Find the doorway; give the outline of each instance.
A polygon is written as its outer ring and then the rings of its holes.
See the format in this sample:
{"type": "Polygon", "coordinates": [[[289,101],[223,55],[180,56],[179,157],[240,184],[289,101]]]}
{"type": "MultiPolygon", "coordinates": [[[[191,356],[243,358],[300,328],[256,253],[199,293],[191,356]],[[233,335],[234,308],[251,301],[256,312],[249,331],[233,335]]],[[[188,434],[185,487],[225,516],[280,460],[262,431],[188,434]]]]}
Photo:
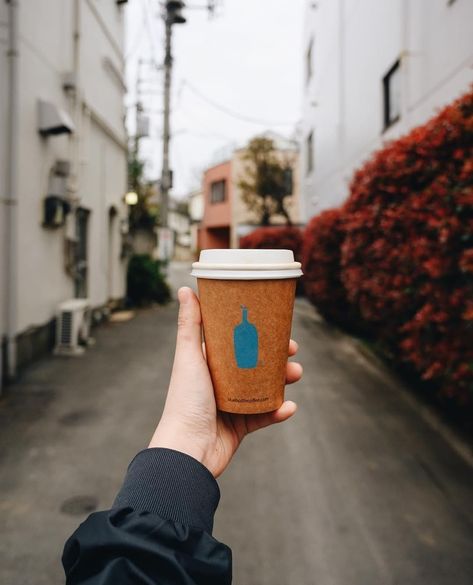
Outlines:
{"type": "Polygon", "coordinates": [[[78,208],[76,212],[76,232],[77,240],[75,252],[75,298],[86,298],[88,291],[88,227],[90,212],[89,210],[82,208],[78,208]]]}

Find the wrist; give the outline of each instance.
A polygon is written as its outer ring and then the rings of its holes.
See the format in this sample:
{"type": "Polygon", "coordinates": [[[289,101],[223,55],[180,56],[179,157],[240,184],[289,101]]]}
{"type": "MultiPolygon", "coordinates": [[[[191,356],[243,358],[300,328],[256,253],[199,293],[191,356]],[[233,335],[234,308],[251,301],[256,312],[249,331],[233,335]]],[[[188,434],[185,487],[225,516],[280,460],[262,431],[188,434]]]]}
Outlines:
{"type": "Polygon", "coordinates": [[[201,441],[197,440],[194,434],[190,433],[188,429],[183,428],[173,425],[169,427],[161,421],[158,426],[147,448],[165,448],[180,452],[190,456],[208,468],[205,463],[207,450],[201,441]]]}

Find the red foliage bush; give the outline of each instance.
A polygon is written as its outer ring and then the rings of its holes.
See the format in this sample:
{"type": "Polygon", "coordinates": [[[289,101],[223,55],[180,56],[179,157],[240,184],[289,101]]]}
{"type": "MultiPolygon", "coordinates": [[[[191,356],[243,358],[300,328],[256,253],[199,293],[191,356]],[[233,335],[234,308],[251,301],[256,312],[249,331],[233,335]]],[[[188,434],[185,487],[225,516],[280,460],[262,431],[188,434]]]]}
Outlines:
{"type": "Polygon", "coordinates": [[[341,281],[340,274],[341,248],[344,239],[343,216],[341,209],[331,209],[323,212],[319,215],[312,218],[305,229],[302,258],[304,277],[304,288],[308,299],[316,305],[321,314],[333,321],[346,326],[350,325],[352,319],[351,308],[347,300],[345,289],[341,281]]]}
{"type": "Polygon", "coordinates": [[[350,195],[343,209],[345,237],[341,247],[341,278],[348,298],[384,345],[397,357],[415,368],[423,378],[436,381],[445,392],[462,400],[473,399],[473,91],[447,107],[425,125],[419,127],[375,153],[355,174],[350,187],[350,195]]]}
{"type": "Polygon", "coordinates": [[[303,240],[302,231],[298,228],[285,226],[281,227],[274,226],[270,227],[260,227],[246,236],[242,237],[240,241],[240,248],[273,249],[289,249],[293,251],[296,260],[300,261],[302,250],[302,244],[303,240]]]}

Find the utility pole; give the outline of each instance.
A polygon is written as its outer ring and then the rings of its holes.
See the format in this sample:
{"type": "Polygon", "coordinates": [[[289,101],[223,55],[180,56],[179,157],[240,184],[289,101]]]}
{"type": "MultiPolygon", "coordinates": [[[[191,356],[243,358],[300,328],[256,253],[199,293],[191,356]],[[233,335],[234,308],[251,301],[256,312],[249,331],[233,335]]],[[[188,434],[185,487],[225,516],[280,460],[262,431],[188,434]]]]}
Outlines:
{"type": "Polygon", "coordinates": [[[170,136],[170,100],[171,82],[172,60],[172,26],[169,20],[169,15],[166,13],[165,30],[165,48],[164,71],[164,101],[163,124],[163,139],[162,162],[162,169],[160,191],[161,189],[160,222],[162,227],[168,227],[168,210],[170,182],[169,154],[170,136]]]}
{"type": "MultiPolygon", "coordinates": [[[[18,268],[18,244],[17,240],[18,220],[18,144],[19,136],[18,132],[19,116],[18,104],[19,100],[18,68],[19,60],[19,0],[8,0],[8,43],[7,47],[8,75],[7,79],[8,87],[8,112],[6,128],[6,166],[5,199],[1,202],[5,204],[4,213],[5,223],[4,228],[5,239],[2,243],[2,252],[6,254],[4,260],[5,278],[4,317],[6,328],[7,353],[6,377],[12,379],[16,376],[17,355],[16,346],[17,324],[18,268]]],[[[4,365],[0,355],[0,395],[2,383],[4,365]]]]}
{"type": "Polygon", "coordinates": [[[165,18],[165,46],[164,69],[164,97],[163,130],[162,169],[160,190],[161,194],[160,209],[160,221],[161,227],[168,228],[168,214],[169,192],[171,185],[171,173],[169,165],[169,148],[171,135],[170,128],[170,102],[172,70],[172,26],[175,24],[182,24],[187,21],[181,12],[185,5],[183,1],[177,0],[170,0],[166,2],[164,20],[165,18]]]}
{"type": "MultiPolygon", "coordinates": [[[[186,4],[181,0],[166,0],[164,16],[165,26],[164,86],[163,131],[162,170],[160,188],[160,227],[158,231],[158,252],[160,259],[166,261],[170,259],[173,243],[173,236],[168,226],[169,196],[172,180],[172,173],[169,163],[169,149],[171,137],[170,120],[170,114],[171,106],[170,102],[171,92],[172,68],[173,61],[172,56],[172,28],[174,24],[184,24],[187,20],[181,13],[186,4]]],[[[217,0],[207,0],[206,5],[190,6],[194,8],[207,10],[210,16],[214,15],[217,0]]]]}

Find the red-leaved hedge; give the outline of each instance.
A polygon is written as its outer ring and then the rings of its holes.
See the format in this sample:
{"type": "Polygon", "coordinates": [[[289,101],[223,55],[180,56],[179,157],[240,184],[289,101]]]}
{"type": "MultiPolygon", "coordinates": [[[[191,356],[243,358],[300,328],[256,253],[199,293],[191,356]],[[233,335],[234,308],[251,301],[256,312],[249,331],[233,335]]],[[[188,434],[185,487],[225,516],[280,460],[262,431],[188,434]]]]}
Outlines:
{"type": "Polygon", "coordinates": [[[291,226],[273,226],[269,227],[261,227],[254,230],[254,231],[240,239],[240,248],[271,249],[289,249],[293,251],[296,260],[300,261],[302,250],[303,237],[302,232],[299,228],[291,226]]]}
{"type": "MultiPolygon", "coordinates": [[[[368,326],[380,343],[395,357],[416,370],[423,379],[435,381],[444,393],[462,401],[473,400],[473,91],[443,110],[427,123],[379,150],[355,174],[350,186],[350,196],[340,211],[344,234],[340,249],[341,278],[347,298],[363,321],[359,326],[368,326]]],[[[317,244],[321,249],[333,246],[334,234],[325,233],[325,244],[318,237],[317,244]]],[[[321,291],[331,276],[325,275],[321,291]]]]}
{"type": "Polygon", "coordinates": [[[304,277],[304,287],[306,295],[311,302],[316,305],[320,313],[329,319],[341,325],[350,326],[352,319],[352,309],[348,302],[345,289],[341,281],[340,269],[341,255],[341,246],[344,240],[343,217],[341,209],[327,210],[312,218],[305,229],[303,247],[302,258],[304,277]]]}

